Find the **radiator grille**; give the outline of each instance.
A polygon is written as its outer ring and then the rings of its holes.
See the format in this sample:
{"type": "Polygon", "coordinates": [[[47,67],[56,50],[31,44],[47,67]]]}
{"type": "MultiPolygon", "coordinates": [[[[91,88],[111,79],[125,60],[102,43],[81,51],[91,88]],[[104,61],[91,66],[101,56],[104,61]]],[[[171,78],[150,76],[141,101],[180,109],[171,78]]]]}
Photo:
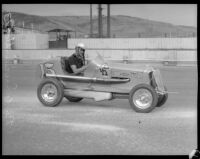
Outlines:
{"type": "Polygon", "coordinates": [[[163,80],[161,74],[159,70],[158,69],[153,71],[153,75],[155,79],[157,86],[157,88],[158,90],[163,92],[164,91],[165,91],[163,80]]]}

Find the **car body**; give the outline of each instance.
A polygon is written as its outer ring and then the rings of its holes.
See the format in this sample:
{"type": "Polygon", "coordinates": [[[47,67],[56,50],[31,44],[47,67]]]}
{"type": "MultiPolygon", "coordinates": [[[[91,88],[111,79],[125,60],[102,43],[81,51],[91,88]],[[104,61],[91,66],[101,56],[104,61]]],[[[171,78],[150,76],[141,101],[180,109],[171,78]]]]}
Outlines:
{"type": "Polygon", "coordinates": [[[137,66],[130,64],[117,63],[111,62],[104,60],[102,56],[99,53],[96,58],[88,62],[88,66],[86,70],[80,75],[76,75],[66,72],[65,67],[65,61],[67,57],[58,57],[44,62],[39,65],[39,70],[42,81],[38,86],[37,93],[39,99],[44,105],[49,106],[57,106],[61,102],[63,97],[66,97],[69,101],[74,102],[78,102],[84,98],[92,98],[96,101],[107,100],[111,100],[117,98],[128,99],[131,106],[136,112],[140,112],[145,113],[152,111],[156,106],[160,106],[164,104],[168,97],[167,89],[163,82],[159,68],[158,70],[150,66],[137,66]]]}

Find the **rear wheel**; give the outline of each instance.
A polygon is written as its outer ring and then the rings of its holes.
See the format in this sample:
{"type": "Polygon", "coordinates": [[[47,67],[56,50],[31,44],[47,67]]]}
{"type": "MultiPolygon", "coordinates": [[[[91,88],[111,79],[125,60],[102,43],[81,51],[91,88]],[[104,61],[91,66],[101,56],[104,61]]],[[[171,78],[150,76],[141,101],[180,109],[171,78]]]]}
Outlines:
{"type": "Polygon", "coordinates": [[[69,100],[71,102],[78,102],[82,100],[84,98],[75,97],[69,96],[65,96],[65,98],[69,100]]]}
{"type": "Polygon", "coordinates": [[[63,94],[64,94],[63,90],[63,86],[62,85],[58,80],[51,78],[47,78],[43,80],[39,85],[37,89],[37,94],[38,98],[42,104],[46,106],[53,107],[59,105],[63,98],[63,94]]]}
{"type": "Polygon", "coordinates": [[[158,97],[156,91],[150,85],[144,84],[140,84],[134,87],[133,87],[129,95],[129,102],[132,108],[137,112],[143,113],[147,113],[153,110],[157,104],[158,100],[158,97]]]}

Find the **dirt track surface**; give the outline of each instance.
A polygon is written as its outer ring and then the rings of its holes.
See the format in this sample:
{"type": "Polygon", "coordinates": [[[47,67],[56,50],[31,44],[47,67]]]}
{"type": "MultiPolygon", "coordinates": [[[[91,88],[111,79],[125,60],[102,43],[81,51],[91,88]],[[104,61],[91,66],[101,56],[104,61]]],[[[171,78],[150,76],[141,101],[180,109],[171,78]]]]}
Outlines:
{"type": "Polygon", "coordinates": [[[118,99],[110,101],[106,101],[96,102],[91,99],[85,99],[78,103],[71,103],[64,98],[61,104],[57,107],[52,108],[43,106],[37,99],[36,90],[39,80],[36,78],[35,65],[6,65],[3,69],[3,127],[3,139],[2,146],[4,155],[70,155],[107,154],[116,155],[120,154],[127,155],[188,155],[192,150],[197,148],[197,69],[194,67],[161,67],[161,72],[167,87],[170,92],[179,92],[174,94],[169,94],[169,98],[165,105],[155,109],[150,113],[144,114],[134,112],[129,105],[128,100],[122,99],[118,99]]]}

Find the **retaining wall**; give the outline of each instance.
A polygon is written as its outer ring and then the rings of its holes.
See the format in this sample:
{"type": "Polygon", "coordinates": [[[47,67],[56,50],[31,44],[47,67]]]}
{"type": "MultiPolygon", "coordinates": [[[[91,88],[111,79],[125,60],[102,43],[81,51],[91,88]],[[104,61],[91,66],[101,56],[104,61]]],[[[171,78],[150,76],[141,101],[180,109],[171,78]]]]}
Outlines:
{"type": "Polygon", "coordinates": [[[197,49],[197,38],[119,38],[99,39],[94,39],[88,38],[90,39],[69,39],[68,42],[68,47],[69,49],[73,49],[78,42],[83,42],[86,46],[87,49],[197,49]]]}
{"type": "MultiPolygon", "coordinates": [[[[159,63],[171,63],[175,65],[178,64],[186,64],[192,65],[196,64],[197,60],[197,38],[113,38],[109,39],[68,39],[68,49],[57,49],[55,50],[46,48],[47,44],[42,45],[46,47],[39,49],[32,49],[24,47],[24,49],[12,50],[8,47],[3,50],[3,61],[15,59],[26,60],[44,60],[58,56],[67,56],[71,55],[74,51],[75,45],[79,42],[83,42],[86,46],[86,58],[91,59],[95,57],[99,53],[104,56],[105,60],[125,61],[137,63],[144,63],[148,62],[159,63]]],[[[46,35],[36,37],[43,38],[42,42],[45,41],[46,35]]],[[[35,39],[35,42],[39,43],[40,41],[39,39],[35,39]]],[[[25,45],[27,41],[25,39],[24,43],[25,45]]],[[[36,34],[30,35],[34,37],[36,34]]],[[[17,36],[22,36],[21,34],[17,36]]],[[[36,43],[35,46],[37,48],[36,43]]]]}
{"type": "MultiPolygon", "coordinates": [[[[86,58],[90,60],[96,57],[97,53],[101,54],[106,60],[117,61],[124,62],[122,61],[136,62],[140,63],[145,62],[157,63],[176,62],[173,64],[183,64],[192,65],[196,64],[197,60],[197,51],[191,50],[156,50],[139,51],[133,50],[87,50],[86,53],[86,58]]],[[[70,49],[66,50],[3,50],[3,60],[11,60],[15,59],[28,60],[32,61],[35,60],[46,60],[54,57],[61,56],[70,56],[74,51],[73,49],[70,49]]]]}
{"type": "Polygon", "coordinates": [[[2,35],[2,43],[3,49],[11,49],[11,48],[16,50],[27,49],[48,49],[49,47],[48,38],[49,40],[48,34],[43,34],[35,33],[29,32],[31,33],[21,34],[8,34],[2,35]]]}

